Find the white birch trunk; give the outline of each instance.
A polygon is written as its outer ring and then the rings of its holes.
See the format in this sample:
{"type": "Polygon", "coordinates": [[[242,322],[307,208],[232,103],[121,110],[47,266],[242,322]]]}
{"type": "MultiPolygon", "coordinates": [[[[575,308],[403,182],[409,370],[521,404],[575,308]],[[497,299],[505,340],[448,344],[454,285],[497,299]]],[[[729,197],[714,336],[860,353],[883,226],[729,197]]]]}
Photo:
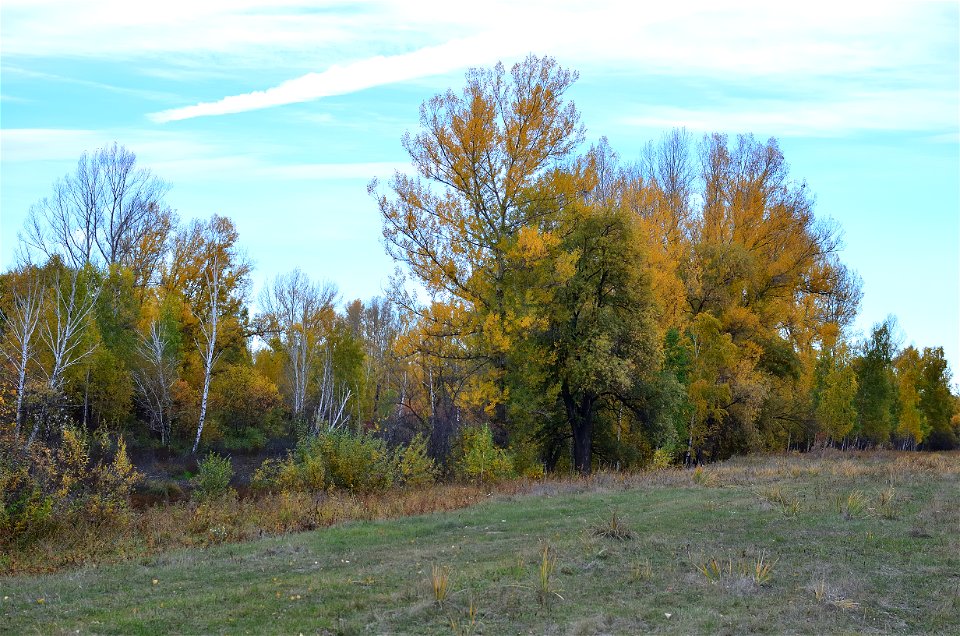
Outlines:
{"type": "Polygon", "coordinates": [[[219,305],[219,297],[221,285],[220,261],[214,256],[211,266],[211,271],[205,275],[210,302],[209,314],[206,323],[201,323],[201,332],[206,342],[202,346],[198,343],[204,362],[204,380],[198,426],[192,453],[196,454],[201,437],[206,417],[210,383],[213,369],[219,357],[219,352],[216,351],[220,314],[219,305]]]}

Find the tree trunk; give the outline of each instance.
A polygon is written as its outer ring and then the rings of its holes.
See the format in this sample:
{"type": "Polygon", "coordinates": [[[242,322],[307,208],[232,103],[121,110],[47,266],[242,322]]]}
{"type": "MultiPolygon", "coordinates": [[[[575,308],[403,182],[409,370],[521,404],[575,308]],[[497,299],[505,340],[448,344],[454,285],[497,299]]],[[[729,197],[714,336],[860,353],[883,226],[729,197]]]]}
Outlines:
{"type": "Polygon", "coordinates": [[[211,371],[209,367],[213,365],[208,365],[205,375],[199,420],[195,441],[191,453],[196,454],[201,437],[202,431],[204,426],[207,408],[208,397],[211,371]]]}
{"type": "Polygon", "coordinates": [[[582,396],[580,400],[576,400],[570,391],[565,381],[561,390],[561,396],[564,403],[573,438],[573,451],[574,467],[577,472],[585,476],[591,474],[592,446],[592,433],[595,397],[589,394],[582,396]]]}

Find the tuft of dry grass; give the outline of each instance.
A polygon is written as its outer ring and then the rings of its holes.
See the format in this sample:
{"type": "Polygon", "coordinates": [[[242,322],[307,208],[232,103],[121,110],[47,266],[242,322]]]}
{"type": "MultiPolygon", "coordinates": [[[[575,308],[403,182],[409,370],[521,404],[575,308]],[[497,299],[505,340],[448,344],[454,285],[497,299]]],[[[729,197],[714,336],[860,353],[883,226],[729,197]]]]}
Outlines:
{"type": "Polygon", "coordinates": [[[433,564],[431,568],[431,588],[433,593],[433,597],[437,604],[442,605],[448,594],[449,576],[449,569],[444,565],[433,564]]]}
{"type": "Polygon", "coordinates": [[[551,597],[555,596],[563,601],[563,598],[555,588],[554,590],[553,576],[556,568],[557,558],[555,551],[550,545],[545,543],[541,549],[541,555],[538,567],[537,591],[540,603],[544,605],[548,604],[551,597]]]}
{"type": "Polygon", "coordinates": [[[593,532],[595,535],[618,540],[625,541],[633,538],[634,534],[625,522],[623,518],[619,513],[618,509],[614,508],[611,512],[610,517],[604,520],[593,528],[593,532]]]}

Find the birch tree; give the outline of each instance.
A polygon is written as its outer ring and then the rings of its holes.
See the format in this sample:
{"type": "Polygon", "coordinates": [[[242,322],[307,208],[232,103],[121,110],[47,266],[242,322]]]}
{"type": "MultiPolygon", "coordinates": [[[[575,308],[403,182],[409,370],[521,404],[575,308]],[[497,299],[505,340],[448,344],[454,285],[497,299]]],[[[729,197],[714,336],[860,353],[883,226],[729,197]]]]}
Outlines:
{"type": "Polygon", "coordinates": [[[24,289],[14,289],[12,293],[12,305],[4,316],[4,328],[1,351],[16,372],[15,437],[19,438],[23,422],[23,406],[26,389],[28,368],[35,358],[37,345],[34,335],[38,327],[43,304],[44,292],[40,279],[35,272],[24,272],[24,289]]]}
{"type": "Polygon", "coordinates": [[[133,374],[141,402],[150,415],[150,428],[161,435],[161,443],[165,446],[170,443],[173,404],[172,387],[178,378],[177,369],[177,362],[170,337],[160,320],[155,319],[151,322],[147,333],[142,336],[138,346],[138,353],[141,359],[141,366],[133,374]]]}
{"type": "Polygon", "coordinates": [[[288,274],[277,277],[271,289],[264,292],[261,297],[268,329],[278,336],[284,355],[292,412],[295,419],[302,420],[305,413],[309,382],[327,331],[329,331],[334,314],[333,305],[337,295],[336,287],[330,283],[317,284],[313,282],[298,268],[288,274]]]}
{"type": "Polygon", "coordinates": [[[135,154],[123,146],[115,144],[81,155],[75,171],[55,182],[51,195],[42,199],[30,208],[22,239],[25,245],[47,257],[60,256],[68,266],[78,269],[90,264],[100,268],[119,264],[134,271],[138,287],[145,285],[153,279],[167,246],[167,239],[175,223],[175,216],[162,200],[170,187],[147,169],[137,166],[135,154]]]}
{"type": "MultiPolygon", "coordinates": [[[[47,363],[39,366],[46,379],[47,387],[55,394],[63,393],[64,373],[94,352],[98,344],[97,340],[89,338],[87,332],[101,287],[94,279],[91,270],[63,270],[56,264],[52,282],[47,291],[48,299],[46,303],[48,314],[40,323],[40,337],[47,363]]],[[[37,418],[26,445],[31,445],[39,431],[42,418],[37,418]]]]}
{"type": "Polygon", "coordinates": [[[318,434],[322,429],[333,431],[342,428],[348,424],[350,420],[349,413],[346,408],[353,394],[348,385],[343,382],[337,382],[334,372],[332,347],[327,346],[325,352],[321,378],[319,382],[317,404],[312,429],[312,434],[318,434]]]}
{"type": "Polygon", "coordinates": [[[204,272],[204,278],[209,301],[207,314],[200,318],[200,337],[195,341],[202,358],[203,372],[203,381],[199,419],[196,436],[192,449],[192,453],[196,453],[201,437],[206,418],[210,383],[214,368],[222,353],[222,349],[218,348],[218,336],[222,328],[221,301],[221,295],[224,291],[220,257],[215,252],[204,272]]]}

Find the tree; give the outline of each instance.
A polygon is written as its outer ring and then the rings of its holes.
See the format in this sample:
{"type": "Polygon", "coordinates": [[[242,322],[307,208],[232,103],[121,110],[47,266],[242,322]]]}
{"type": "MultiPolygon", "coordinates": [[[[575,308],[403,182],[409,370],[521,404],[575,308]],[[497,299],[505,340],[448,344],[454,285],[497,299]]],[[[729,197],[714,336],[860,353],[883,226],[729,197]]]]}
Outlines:
{"type": "Polygon", "coordinates": [[[54,184],[52,195],[42,199],[30,208],[22,241],[48,258],[59,255],[70,268],[80,269],[87,265],[106,268],[112,265],[121,265],[133,271],[138,288],[152,281],[167,246],[167,238],[175,222],[175,216],[162,200],[169,187],[147,169],[137,166],[135,153],[115,144],[82,155],[74,172],[65,176],[54,184]]]}
{"type": "Polygon", "coordinates": [[[142,403],[150,418],[150,428],[161,435],[161,443],[165,446],[169,445],[171,436],[173,400],[172,388],[178,377],[177,369],[178,363],[175,344],[167,321],[155,319],[150,322],[147,333],[143,334],[138,347],[138,352],[141,362],[139,367],[134,373],[134,378],[142,403]]]}
{"type": "Polygon", "coordinates": [[[583,137],[575,105],[564,102],[564,96],[577,75],[559,67],[553,59],[530,56],[506,73],[500,63],[491,70],[469,70],[462,94],[449,91],[424,103],[420,111],[421,130],[415,135],[406,134],[402,141],[418,176],[410,177],[397,173],[390,182],[391,195],[378,195],[376,180],[368,188],[378,199],[387,251],[431,297],[432,304],[422,308],[409,294],[397,293],[394,299],[403,307],[417,312],[421,324],[413,349],[448,358],[473,360],[482,386],[473,394],[490,409],[501,426],[506,420],[508,350],[521,325],[507,312],[505,279],[510,268],[509,251],[522,232],[536,228],[543,214],[558,207],[547,203],[560,199],[563,194],[541,185],[548,176],[568,159],[583,137]]]}
{"type": "Polygon", "coordinates": [[[882,323],[874,326],[868,339],[862,345],[861,355],[854,361],[857,377],[858,390],[856,401],[856,408],[859,415],[859,435],[874,443],[885,444],[889,442],[893,431],[893,413],[896,397],[892,363],[897,353],[896,332],[897,328],[895,320],[891,315],[882,323]]]}
{"type": "Polygon", "coordinates": [[[943,347],[929,348],[924,348],[921,358],[918,386],[920,395],[919,407],[930,429],[929,446],[935,449],[950,449],[960,447],[960,430],[955,427],[952,420],[956,412],[956,401],[950,391],[951,373],[944,355],[943,347]]]}
{"type": "Polygon", "coordinates": [[[222,346],[218,346],[218,338],[221,334],[223,321],[221,298],[224,292],[224,280],[219,253],[213,253],[204,272],[208,305],[207,313],[201,316],[199,328],[201,337],[195,341],[202,358],[203,380],[199,418],[196,435],[192,449],[192,453],[196,454],[202,434],[207,412],[209,390],[214,367],[223,352],[222,346]]]}
{"type": "Polygon", "coordinates": [[[591,473],[596,414],[602,407],[620,403],[640,414],[636,401],[638,390],[643,384],[652,380],[660,363],[659,330],[654,320],[650,283],[643,268],[642,244],[637,240],[627,211],[598,202],[569,219],[572,229],[564,242],[563,256],[573,257],[574,273],[558,291],[551,305],[547,341],[556,361],[548,380],[559,383],[559,399],[572,435],[574,468],[583,475],[591,473]]]}
{"type": "MultiPolygon", "coordinates": [[[[41,352],[43,360],[40,368],[46,379],[47,389],[59,399],[62,395],[66,371],[94,352],[98,345],[98,339],[91,337],[90,329],[93,325],[92,316],[101,288],[95,271],[88,266],[81,270],[66,269],[57,258],[53,258],[46,268],[50,281],[47,288],[46,315],[42,317],[40,325],[40,339],[44,346],[41,352]]],[[[27,447],[32,443],[40,429],[43,417],[37,418],[27,442],[27,447]]]]}
{"type": "Polygon", "coordinates": [[[895,380],[896,385],[897,423],[895,434],[905,447],[915,448],[929,435],[930,427],[923,412],[920,408],[920,385],[922,366],[920,353],[913,347],[909,346],[901,351],[894,360],[895,380]]]}
{"type": "Polygon", "coordinates": [[[817,401],[816,414],[820,427],[820,431],[829,439],[836,441],[846,438],[855,427],[857,415],[855,404],[858,386],[855,371],[851,365],[846,347],[841,344],[834,350],[822,352],[825,371],[817,401]]]}
{"type": "Polygon", "coordinates": [[[44,296],[44,290],[37,272],[32,268],[25,268],[11,277],[11,306],[2,313],[4,320],[3,338],[0,342],[0,349],[16,372],[16,395],[14,436],[18,439],[22,428],[24,398],[27,387],[28,369],[35,359],[37,344],[34,336],[41,318],[44,296]]]}
{"type": "Polygon", "coordinates": [[[332,328],[334,313],[333,305],[337,295],[336,287],[329,283],[319,285],[313,282],[298,268],[289,274],[278,276],[270,290],[265,290],[261,297],[267,329],[276,335],[285,358],[292,414],[295,419],[300,420],[304,417],[310,379],[324,340],[332,328]]]}

